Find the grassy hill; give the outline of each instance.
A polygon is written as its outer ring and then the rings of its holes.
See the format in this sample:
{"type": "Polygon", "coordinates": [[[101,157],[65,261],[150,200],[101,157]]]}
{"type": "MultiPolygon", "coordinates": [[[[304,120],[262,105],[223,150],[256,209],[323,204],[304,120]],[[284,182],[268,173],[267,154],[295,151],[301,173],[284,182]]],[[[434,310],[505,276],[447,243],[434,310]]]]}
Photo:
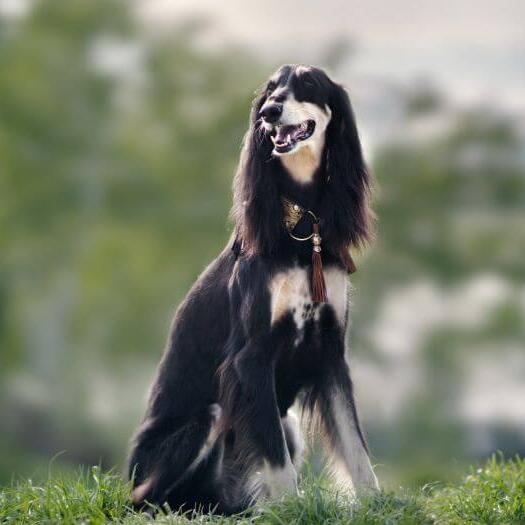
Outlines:
{"type": "MultiPolygon", "coordinates": [[[[323,482],[308,475],[302,480],[300,496],[284,498],[281,502],[262,505],[253,513],[227,519],[198,514],[159,514],[153,523],[184,524],[192,521],[203,524],[255,523],[265,525],[312,524],[496,524],[525,524],[525,460],[518,458],[506,461],[495,456],[484,465],[471,471],[460,484],[447,486],[429,485],[418,491],[383,492],[363,499],[357,503],[325,486],[323,482]]],[[[35,524],[60,523],[75,524],[79,523],[92,524],[117,523],[128,525],[151,523],[152,519],[148,515],[135,513],[128,508],[129,489],[119,476],[95,467],[76,476],[50,476],[45,484],[35,484],[30,480],[15,482],[2,490],[0,497],[0,524],[35,524]]]]}

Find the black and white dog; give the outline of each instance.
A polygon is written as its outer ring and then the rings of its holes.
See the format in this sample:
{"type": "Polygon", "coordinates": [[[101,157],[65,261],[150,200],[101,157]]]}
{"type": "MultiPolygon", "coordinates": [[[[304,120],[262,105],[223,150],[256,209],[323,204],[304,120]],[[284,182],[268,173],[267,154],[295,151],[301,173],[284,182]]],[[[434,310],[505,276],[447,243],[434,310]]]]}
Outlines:
{"type": "Polygon", "coordinates": [[[348,249],[365,244],[370,239],[369,180],[348,95],[321,70],[313,67],[289,65],[279,68],[255,99],[234,186],[234,233],[227,247],[199,278],[175,315],[170,337],[153,386],[145,417],[134,438],[129,465],[135,505],[168,503],[172,509],[198,507],[226,514],[242,510],[261,497],[277,497],[288,491],[295,491],[303,441],[290,407],[297,402],[314,421],[330,454],[356,489],[378,487],[358,418],[349,371],[345,358],[345,332],[347,327],[348,275],[353,266],[348,249]]]}

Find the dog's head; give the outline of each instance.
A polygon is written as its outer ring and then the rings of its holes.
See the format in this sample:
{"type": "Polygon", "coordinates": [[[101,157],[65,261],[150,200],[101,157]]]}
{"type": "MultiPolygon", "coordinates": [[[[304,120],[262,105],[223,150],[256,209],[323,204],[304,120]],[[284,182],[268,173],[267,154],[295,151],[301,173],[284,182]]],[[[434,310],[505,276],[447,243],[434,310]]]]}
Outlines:
{"type": "Polygon", "coordinates": [[[312,67],[299,65],[295,66],[286,65],[282,67],[270,78],[263,91],[260,101],[261,105],[257,116],[261,121],[261,125],[269,134],[274,145],[272,154],[279,156],[293,153],[304,147],[310,147],[315,151],[319,151],[323,144],[325,131],[332,117],[331,101],[334,90],[339,89],[322,70],[312,67]]]}
{"type": "Polygon", "coordinates": [[[285,65],[272,75],[261,91],[255,102],[252,115],[254,125],[260,127],[269,137],[273,144],[272,154],[277,157],[295,153],[302,148],[309,147],[319,155],[326,141],[337,147],[351,147],[358,138],[349,98],[343,87],[335,82],[322,70],[316,67],[301,65],[285,65]]]}
{"type": "Polygon", "coordinates": [[[234,217],[245,246],[252,247],[252,252],[271,252],[282,232],[282,208],[277,180],[285,165],[285,158],[309,147],[317,161],[317,181],[323,184],[323,198],[318,210],[323,229],[323,244],[334,248],[363,245],[371,236],[370,220],[372,216],[368,204],[370,177],[363,158],[358,132],[349,98],[345,89],[319,68],[301,65],[285,65],[273,74],[261,90],[253,103],[249,129],[247,133],[234,187],[235,193],[234,217]]]}

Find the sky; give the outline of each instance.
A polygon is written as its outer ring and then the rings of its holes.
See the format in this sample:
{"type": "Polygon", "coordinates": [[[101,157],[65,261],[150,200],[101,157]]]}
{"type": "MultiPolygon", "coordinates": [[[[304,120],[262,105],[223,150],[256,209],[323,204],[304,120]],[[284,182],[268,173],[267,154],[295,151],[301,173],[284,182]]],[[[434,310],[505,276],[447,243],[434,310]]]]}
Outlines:
{"type": "Polygon", "coordinates": [[[403,85],[422,78],[429,78],[455,102],[466,105],[489,101],[509,111],[525,114],[525,2],[516,0],[459,0],[455,1],[401,0],[394,2],[371,0],[364,2],[337,0],[267,0],[263,3],[243,0],[138,0],[137,5],[141,17],[154,28],[169,27],[187,18],[199,15],[210,19],[213,23],[206,36],[210,48],[230,41],[244,45],[273,66],[283,62],[299,62],[314,63],[319,60],[329,44],[340,38],[350,39],[354,44],[355,52],[347,64],[343,64],[339,73],[347,82],[354,76],[389,79],[403,85]]]}
{"type": "MultiPolygon", "coordinates": [[[[438,120],[426,123],[414,130],[414,137],[423,137],[428,129],[432,133],[450,125],[449,118],[462,109],[479,106],[508,114],[525,134],[525,2],[521,0],[416,0],[370,0],[358,2],[353,0],[267,0],[263,3],[248,0],[133,0],[138,18],[150,32],[173,31],[180,23],[197,18],[209,21],[200,35],[199,44],[210,51],[233,44],[245,48],[268,66],[268,75],[283,63],[324,64],[327,50],[337,42],[349,42],[351,51],[332,74],[348,88],[360,124],[365,152],[371,155],[379,144],[396,137],[402,112],[403,92],[421,84],[434,86],[448,101],[450,112],[443,111],[438,120]]],[[[36,0],[0,0],[0,14],[23,15],[36,0]]],[[[118,61],[129,55],[107,52],[103,58],[113,70],[119,68],[118,61]]],[[[254,88],[262,80],[257,78],[254,88]]]]}

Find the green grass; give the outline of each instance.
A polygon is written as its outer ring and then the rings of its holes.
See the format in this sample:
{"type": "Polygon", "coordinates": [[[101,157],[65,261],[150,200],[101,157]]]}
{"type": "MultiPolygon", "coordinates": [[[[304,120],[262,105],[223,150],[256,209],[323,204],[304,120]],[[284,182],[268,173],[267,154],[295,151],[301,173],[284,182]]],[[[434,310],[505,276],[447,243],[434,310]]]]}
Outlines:
{"type": "Polygon", "coordinates": [[[35,484],[30,480],[21,481],[3,489],[0,494],[0,524],[48,524],[57,523],[76,524],[80,523],[89,524],[117,523],[131,525],[151,523],[162,524],[184,524],[192,521],[199,524],[226,525],[234,523],[263,525],[342,524],[364,525],[403,524],[525,524],[525,460],[517,458],[506,462],[500,457],[494,457],[481,467],[474,470],[458,485],[428,486],[418,491],[383,492],[362,498],[358,503],[328,487],[325,481],[306,475],[301,483],[301,496],[287,497],[279,502],[263,504],[250,514],[228,519],[199,514],[159,514],[154,521],[147,515],[133,512],[129,507],[129,487],[118,475],[103,472],[96,467],[73,476],[50,476],[46,484],[35,484]]]}

